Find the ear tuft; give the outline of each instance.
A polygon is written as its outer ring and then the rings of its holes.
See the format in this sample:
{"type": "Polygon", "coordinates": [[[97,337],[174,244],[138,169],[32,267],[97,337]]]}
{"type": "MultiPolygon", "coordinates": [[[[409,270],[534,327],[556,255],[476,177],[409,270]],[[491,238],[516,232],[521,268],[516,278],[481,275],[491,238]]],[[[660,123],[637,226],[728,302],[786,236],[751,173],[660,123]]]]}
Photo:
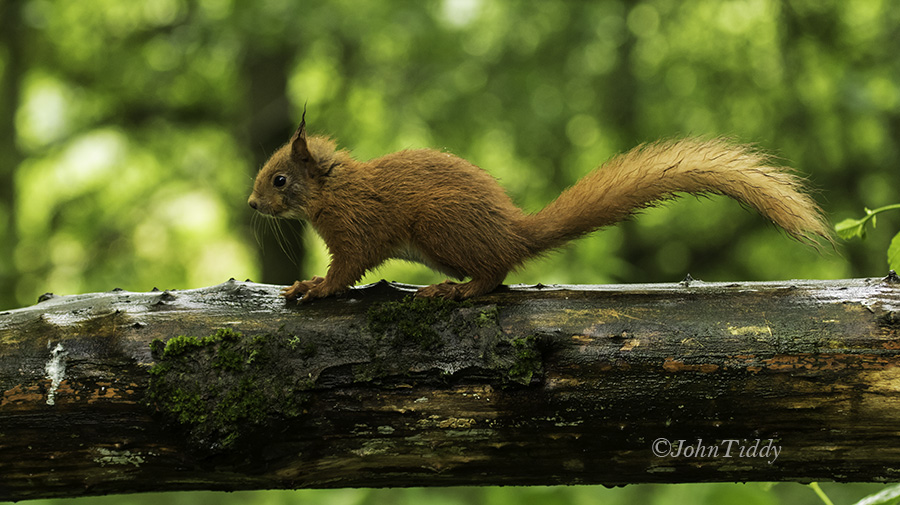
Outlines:
{"type": "Polygon", "coordinates": [[[305,104],[300,124],[293,136],[291,140],[291,148],[292,156],[302,162],[308,162],[311,158],[307,143],[307,136],[305,128],[305,119],[306,107],[305,104]]]}

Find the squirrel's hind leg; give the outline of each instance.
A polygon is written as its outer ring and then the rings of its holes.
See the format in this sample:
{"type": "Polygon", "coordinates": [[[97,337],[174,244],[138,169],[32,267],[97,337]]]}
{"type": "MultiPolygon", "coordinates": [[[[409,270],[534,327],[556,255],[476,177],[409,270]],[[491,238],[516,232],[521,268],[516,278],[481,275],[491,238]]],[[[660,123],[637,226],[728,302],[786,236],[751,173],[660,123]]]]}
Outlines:
{"type": "Polygon", "coordinates": [[[497,275],[482,277],[474,277],[469,282],[459,283],[447,280],[439,284],[435,284],[423,287],[418,290],[415,297],[440,298],[458,301],[485,294],[490,292],[500,285],[505,277],[505,272],[501,275],[497,275]]]}
{"type": "Polygon", "coordinates": [[[460,299],[458,296],[458,289],[459,283],[452,281],[448,279],[441,283],[425,286],[417,290],[415,297],[431,298],[460,299]]]}

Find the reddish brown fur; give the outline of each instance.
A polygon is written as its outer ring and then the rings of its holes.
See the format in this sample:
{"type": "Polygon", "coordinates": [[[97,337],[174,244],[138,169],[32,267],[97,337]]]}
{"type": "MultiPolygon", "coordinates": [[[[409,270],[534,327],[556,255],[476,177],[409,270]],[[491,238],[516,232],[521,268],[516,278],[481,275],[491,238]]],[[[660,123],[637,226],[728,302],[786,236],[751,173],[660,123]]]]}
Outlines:
{"type": "Polygon", "coordinates": [[[768,164],[766,157],[747,148],[718,140],[706,141],[686,140],[642,146],[615,158],[589,174],[537,214],[527,215],[515,206],[493,177],[469,162],[453,155],[428,149],[396,152],[368,162],[358,162],[325,137],[307,137],[303,122],[291,141],[277,151],[259,172],[248,204],[263,214],[308,220],[323,238],[333,258],[326,277],[296,283],[282,293],[290,299],[302,296],[304,300],[332,295],[356,283],[368,271],[390,258],[415,260],[455,278],[472,278],[466,283],[445,282],[420,289],[417,296],[462,299],[486,293],[496,288],[510,271],[532,257],[575,238],[628,217],[632,212],[673,196],[676,192],[724,194],[749,204],[797,238],[829,235],[817,207],[803,192],[798,179],[768,164]],[[282,186],[273,184],[279,176],[286,178],[282,186]]]}

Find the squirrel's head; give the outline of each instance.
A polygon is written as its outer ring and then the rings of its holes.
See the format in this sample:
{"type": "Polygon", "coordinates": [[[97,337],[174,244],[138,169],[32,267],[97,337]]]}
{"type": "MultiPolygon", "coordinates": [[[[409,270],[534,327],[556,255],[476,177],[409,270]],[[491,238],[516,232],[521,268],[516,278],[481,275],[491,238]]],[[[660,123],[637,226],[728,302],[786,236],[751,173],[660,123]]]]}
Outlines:
{"type": "Polygon", "coordinates": [[[277,150],[264,165],[257,175],[252,193],[248,200],[248,204],[260,213],[277,217],[307,219],[307,207],[311,194],[323,186],[332,174],[334,168],[340,164],[336,156],[334,142],[324,137],[307,137],[304,112],[300,125],[289,142],[277,150]]]}

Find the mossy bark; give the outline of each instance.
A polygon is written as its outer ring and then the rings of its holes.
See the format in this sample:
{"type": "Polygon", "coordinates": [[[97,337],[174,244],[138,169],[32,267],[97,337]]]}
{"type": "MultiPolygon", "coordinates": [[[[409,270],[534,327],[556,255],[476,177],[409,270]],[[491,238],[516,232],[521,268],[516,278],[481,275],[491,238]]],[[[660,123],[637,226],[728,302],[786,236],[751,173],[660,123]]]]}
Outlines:
{"type": "Polygon", "coordinates": [[[280,300],[276,286],[231,281],[205,289],[146,293],[115,292],[48,298],[36,306],[0,313],[0,500],[142,491],[367,486],[607,484],[766,480],[900,481],[900,438],[894,433],[900,414],[900,289],[889,279],[769,283],[538,287],[503,290],[463,304],[405,299],[412,287],[383,284],[353,290],[345,296],[298,305],[280,300]]]}

